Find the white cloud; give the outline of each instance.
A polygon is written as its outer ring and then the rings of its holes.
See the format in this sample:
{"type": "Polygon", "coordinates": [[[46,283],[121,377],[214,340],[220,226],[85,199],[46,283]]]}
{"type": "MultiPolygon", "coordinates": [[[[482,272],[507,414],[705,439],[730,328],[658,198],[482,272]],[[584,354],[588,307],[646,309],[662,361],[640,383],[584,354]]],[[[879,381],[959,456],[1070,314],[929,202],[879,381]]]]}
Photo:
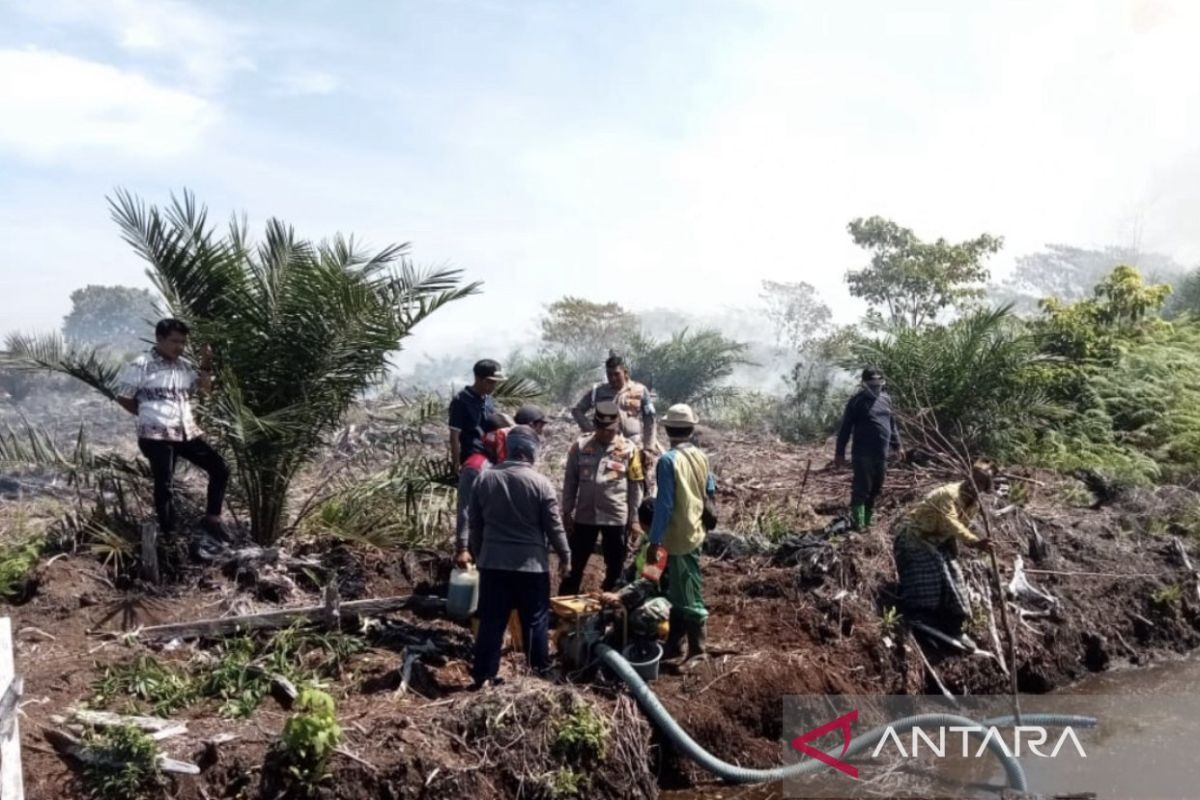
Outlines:
{"type": "Polygon", "coordinates": [[[185,92],[157,85],[139,74],[57,52],[33,50],[0,50],[0,148],[11,150],[20,155],[41,160],[80,154],[93,154],[101,158],[114,154],[145,158],[169,157],[191,149],[216,119],[218,113],[207,100],[185,92]]]}
{"type": "Polygon", "coordinates": [[[293,69],[282,76],[279,82],[281,91],[284,95],[293,96],[324,95],[331,94],[338,88],[340,84],[337,78],[329,73],[317,70],[293,69]]]}
{"type": "Polygon", "coordinates": [[[242,50],[247,31],[240,27],[205,11],[199,6],[176,0],[40,0],[22,9],[31,16],[46,22],[92,27],[104,31],[118,47],[130,54],[155,57],[177,66],[196,90],[210,92],[219,89],[237,72],[255,69],[255,63],[242,50]]]}

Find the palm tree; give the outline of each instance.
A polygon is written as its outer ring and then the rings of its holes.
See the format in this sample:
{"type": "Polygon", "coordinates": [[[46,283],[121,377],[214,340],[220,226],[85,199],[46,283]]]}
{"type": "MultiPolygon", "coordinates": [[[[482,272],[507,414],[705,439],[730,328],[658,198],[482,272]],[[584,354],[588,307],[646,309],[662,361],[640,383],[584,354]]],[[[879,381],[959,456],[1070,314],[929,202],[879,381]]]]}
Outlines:
{"type": "MultiPolygon", "coordinates": [[[[298,238],[292,228],[276,218],[268,221],[262,242],[251,242],[244,217],[234,217],[223,236],[209,223],[207,211],[187,190],[162,210],[119,189],[108,203],[125,240],[150,264],[147,273],[163,299],[164,311],[191,324],[193,347],[211,346],[215,355],[217,389],[201,411],[201,424],[214,434],[231,456],[255,542],[274,543],[286,530],[288,489],[299,471],[317,455],[322,443],[357,396],[384,375],[389,359],[416,325],[446,304],[478,292],[479,283],[460,285],[460,270],[416,270],[407,258],[408,245],[392,245],[370,254],[353,239],[339,235],[316,243],[298,238]]],[[[78,355],[55,342],[27,339],[9,342],[9,355],[31,366],[73,375],[110,396],[114,374],[90,354],[78,355]]]]}

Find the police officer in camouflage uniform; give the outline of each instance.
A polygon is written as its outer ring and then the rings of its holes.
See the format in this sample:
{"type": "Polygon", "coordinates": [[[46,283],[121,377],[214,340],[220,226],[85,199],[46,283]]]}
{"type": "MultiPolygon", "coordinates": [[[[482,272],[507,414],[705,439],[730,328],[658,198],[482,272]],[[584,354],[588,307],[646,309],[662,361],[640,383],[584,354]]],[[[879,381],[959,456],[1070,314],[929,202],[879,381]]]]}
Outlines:
{"type": "Polygon", "coordinates": [[[568,454],[563,490],[563,516],[574,556],[572,572],[561,582],[559,595],[578,594],[589,556],[600,537],[605,564],[604,591],[611,589],[619,579],[627,552],[627,536],[634,539],[642,534],[637,522],[637,510],[641,500],[644,475],[639,448],[619,431],[620,415],[618,407],[612,401],[600,401],[595,405],[593,419],[594,433],[583,436],[572,445],[568,454]]]}

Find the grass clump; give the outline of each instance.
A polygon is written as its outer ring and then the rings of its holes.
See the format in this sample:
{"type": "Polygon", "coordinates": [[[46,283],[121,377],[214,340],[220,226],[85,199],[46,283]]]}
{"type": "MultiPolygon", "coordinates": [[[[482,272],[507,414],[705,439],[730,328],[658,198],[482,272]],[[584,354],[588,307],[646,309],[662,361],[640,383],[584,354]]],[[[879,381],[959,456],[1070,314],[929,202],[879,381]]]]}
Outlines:
{"type": "Polygon", "coordinates": [[[163,776],[159,766],[159,750],[156,742],[135,726],[121,726],[90,733],[84,739],[82,755],[82,780],[87,797],[97,800],[136,800],[147,796],[162,786],[163,776]]]}
{"type": "Polygon", "coordinates": [[[219,701],[221,715],[241,719],[252,715],[269,691],[273,677],[280,676],[298,684],[326,677],[336,677],[347,660],[366,646],[361,638],[345,634],[309,631],[294,627],[279,632],[268,638],[241,635],[228,637],[218,642],[212,653],[181,666],[167,665],[147,653],[126,663],[106,666],[93,687],[93,704],[106,707],[126,697],[134,701],[134,710],[166,715],[181,708],[207,700],[219,701]]]}
{"type": "Polygon", "coordinates": [[[1172,606],[1178,603],[1182,598],[1182,589],[1180,585],[1176,584],[1169,584],[1154,591],[1151,595],[1152,602],[1161,606],[1172,606]]]}
{"type": "Polygon", "coordinates": [[[549,795],[556,800],[561,800],[568,798],[580,797],[589,784],[587,776],[571,768],[563,768],[552,773],[545,779],[544,784],[549,795]]]}
{"type": "Polygon", "coordinates": [[[195,683],[188,673],[170,665],[166,665],[150,655],[140,655],[130,662],[105,666],[100,676],[93,685],[92,703],[99,706],[108,706],[122,699],[130,699],[136,702],[134,710],[140,710],[137,706],[142,704],[157,715],[165,716],[194,702],[197,698],[195,683]]]}

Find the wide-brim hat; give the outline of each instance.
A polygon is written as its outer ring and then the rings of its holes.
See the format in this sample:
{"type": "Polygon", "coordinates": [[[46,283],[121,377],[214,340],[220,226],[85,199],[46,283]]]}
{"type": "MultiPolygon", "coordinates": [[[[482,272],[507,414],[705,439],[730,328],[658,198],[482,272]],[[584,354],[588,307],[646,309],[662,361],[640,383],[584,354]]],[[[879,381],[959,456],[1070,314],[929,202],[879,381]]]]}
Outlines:
{"type": "Polygon", "coordinates": [[[671,428],[676,428],[693,427],[699,423],[699,418],[692,408],[688,404],[680,403],[669,407],[663,419],[664,426],[671,428]]]}

